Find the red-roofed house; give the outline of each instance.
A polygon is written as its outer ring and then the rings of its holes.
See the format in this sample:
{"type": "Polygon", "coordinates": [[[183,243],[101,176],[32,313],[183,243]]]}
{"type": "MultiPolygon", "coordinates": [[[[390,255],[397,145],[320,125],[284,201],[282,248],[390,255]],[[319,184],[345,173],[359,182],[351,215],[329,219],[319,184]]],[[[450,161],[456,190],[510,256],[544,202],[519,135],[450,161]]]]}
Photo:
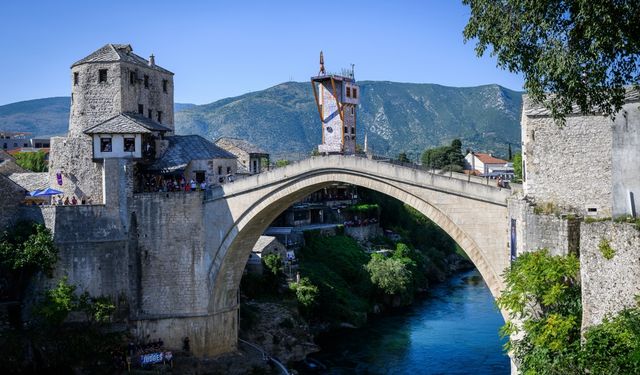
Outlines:
{"type": "Polygon", "coordinates": [[[495,170],[503,171],[509,169],[513,170],[513,168],[508,161],[494,157],[490,154],[484,153],[469,152],[465,157],[465,169],[474,171],[480,174],[487,174],[491,173],[495,170]]]}

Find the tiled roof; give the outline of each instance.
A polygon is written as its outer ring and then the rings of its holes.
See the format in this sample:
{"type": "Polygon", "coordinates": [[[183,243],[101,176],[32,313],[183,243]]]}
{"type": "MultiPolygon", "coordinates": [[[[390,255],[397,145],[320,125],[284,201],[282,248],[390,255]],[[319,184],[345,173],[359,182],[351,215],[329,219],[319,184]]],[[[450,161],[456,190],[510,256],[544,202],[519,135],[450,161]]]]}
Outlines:
{"type": "Polygon", "coordinates": [[[107,44],[84,58],[74,63],[71,67],[87,63],[108,62],[124,62],[142,66],[160,71],[165,73],[172,74],[173,73],[157,65],[149,66],[149,61],[132,52],[133,50],[130,44],[107,44]]]}
{"type": "Polygon", "coordinates": [[[236,138],[228,137],[222,137],[215,141],[216,145],[224,148],[224,143],[230,144],[248,153],[259,154],[269,154],[257,146],[245,140],[236,138]]]}
{"type": "Polygon", "coordinates": [[[144,133],[150,133],[154,131],[163,132],[171,131],[171,129],[160,124],[148,118],[138,114],[122,113],[92,127],[84,131],[85,134],[121,134],[144,133]]]}
{"type": "MultiPolygon", "coordinates": [[[[550,116],[551,112],[547,108],[540,104],[536,104],[526,96],[524,98],[524,114],[527,116],[550,116]]],[[[629,87],[626,91],[624,101],[627,103],[632,102],[636,102],[640,101],[640,91],[629,87]]],[[[579,106],[573,105],[571,112],[571,114],[581,114],[579,106]]]]}
{"type": "Polygon", "coordinates": [[[163,155],[148,168],[150,170],[167,172],[180,171],[185,169],[191,160],[224,159],[237,159],[234,155],[226,151],[200,136],[196,135],[189,135],[177,136],[165,137],[169,142],[168,148],[163,155]]]}
{"type": "Polygon", "coordinates": [[[48,172],[37,173],[33,172],[29,172],[27,173],[13,173],[8,176],[14,182],[30,192],[39,189],[45,189],[49,187],[48,172]]]}
{"type": "Polygon", "coordinates": [[[493,157],[491,154],[481,153],[474,153],[475,157],[477,157],[482,163],[487,164],[506,164],[508,161],[501,159],[493,157]]]}

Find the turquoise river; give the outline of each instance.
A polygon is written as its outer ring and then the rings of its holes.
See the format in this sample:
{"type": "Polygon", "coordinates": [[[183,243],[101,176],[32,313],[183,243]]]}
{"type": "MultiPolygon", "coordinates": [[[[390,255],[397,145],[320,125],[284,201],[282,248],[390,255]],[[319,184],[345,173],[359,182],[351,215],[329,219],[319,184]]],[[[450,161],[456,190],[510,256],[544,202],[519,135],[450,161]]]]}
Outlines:
{"type": "Polygon", "coordinates": [[[487,287],[476,270],[456,274],[443,283],[433,286],[426,297],[419,300],[410,308],[372,320],[365,328],[354,330],[343,330],[320,338],[319,343],[324,350],[311,356],[327,367],[325,371],[300,371],[301,374],[313,373],[338,374],[485,374],[506,375],[510,373],[509,359],[502,351],[503,342],[497,332],[504,321],[487,287]]]}

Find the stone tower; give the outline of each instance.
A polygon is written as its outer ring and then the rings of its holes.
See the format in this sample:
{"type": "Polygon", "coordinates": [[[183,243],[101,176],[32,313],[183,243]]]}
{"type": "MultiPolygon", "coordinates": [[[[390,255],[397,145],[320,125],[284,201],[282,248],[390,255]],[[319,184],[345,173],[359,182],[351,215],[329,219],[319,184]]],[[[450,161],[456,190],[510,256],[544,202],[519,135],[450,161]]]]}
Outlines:
{"type": "Polygon", "coordinates": [[[354,154],[356,150],[356,108],[359,101],[360,92],[354,78],[353,69],[345,72],[341,75],[326,73],[324,66],[324,59],[321,51],[320,56],[320,70],[318,75],[311,78],[314,96],[322,126],[322,142],[318,147],[319,152],[325,154],[354,154]]]}
{"type": "MultiPolygon", "coordinates": [[[[113,200],[114,195],[108,192],[116,190],[113,186],[124,187],[128,186],[123,176],[130,175],[133,168],[126,166],[135,162],[130,159],[110,159],[95,157],[96,148],[92,136],[84,132],[98,125],[107,123],[124,114],[136,117],[138,122],[152,123],[153,127],[162,127],[165,133],[171,133],[174,129],[173,73],[156,65],[153,55],[147,60],[133,53],[131,45],[115,44],[107,44],[75,63],[71,67],[71,106],[69,124],[69,131],[66,137],[52,137],[49,170],[49,185],[63,192],[65,196],[106,204],[113,200]]],[[[141,137],[131,125],[130,121],[116,129],[114,139],[121,137],[141,137]]]]}
{"type": "Polygon", "coordinates": [[[122,113],[137,113],[156,121],[173,130],[174,126],[173,99],[173,73],[155,64],[155,59],[153,55],[147,60],[135,54],[130,45],[116,44],[107,44],[71,66],[72,101],[70,115],[69,136],[74,137],[83,136],[83,131],[122,113]]]}

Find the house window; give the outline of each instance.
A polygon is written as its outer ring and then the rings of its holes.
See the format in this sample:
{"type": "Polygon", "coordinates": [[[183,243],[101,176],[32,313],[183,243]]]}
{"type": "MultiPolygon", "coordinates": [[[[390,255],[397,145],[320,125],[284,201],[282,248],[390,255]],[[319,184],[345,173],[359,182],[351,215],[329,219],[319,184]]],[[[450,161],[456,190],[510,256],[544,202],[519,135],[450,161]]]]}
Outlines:
{"type": "Polygon", "coordinates": [[[227,167],[226,172],[227,170],[227,174],[230,174],[231,172],[231,167],[227,167]]]}
{"type": "Polygon", "coordinates": [[[135,85],[136,79],[136,73],[134,71],[130,71],[129,77],[130,79],[130,83],[131,85],[135,85]]]}
{"type": "Polygon", "coordinates": [[[162,111],[157,111],[157,122],[160,123],[162,122],[162,111]]]}
{"type": "Polygon", "coordinates": [[[354,87],[352,90],[352,97],[355,99],[357,99],[357,88],[354,87]]]}
{"type": "Polygon", "coordinates": [[[168,81],[169,80],[163,79],[162,84],[164,94],[165,93],[167,93],[168,81]]]}
{"type": "Polygon", "coordinates": [[[350,87],[346,87],[346,95],[347,97],[351,97],[351,89],[350,87]]]}
{"type": "Polygon", "coordinates": [[[144,86],[145,88],[149,88],[149,77],[148,75],[144,75],[144,86]]]}
{"type": "Polygon", "coordinates": [[[144,111],[144,107],[143,104],[138,104],[138,113],[142,115],[143,115],[144,111]]]}
{"type": "Polygon", "coordinates": [[[79,79],[79,74],[78,72],[74,72],[73,75],[73,82],[74,86],[78,85],[79,79]]]}
{"type": "Polygon", "coordinates": [[[152,117],[152,110],[150,109],[148,109],[148,118],[151,119],[152,117]]]}
{"type": "Polygon", "coordinates": [[[99,83],[107,82],[107,69],[99,69],[99,83]]]}
{"type": "Polygon", "coordinates": [[[101,152],[111,152],[112,150],[112,139],[110,138],[100,138],[100,148],[101,152]]]}
{"type": "Polygon", "coordinates": [[[127,137],[125,137],[124,140],[124,151],[127,152],[135,152],[135,138],[127,137]]]}
{"type": "Polygon", "coordinates": [[[218,175],[221,175],[222,173],[222,166],[218,166],[218,175]]]}

